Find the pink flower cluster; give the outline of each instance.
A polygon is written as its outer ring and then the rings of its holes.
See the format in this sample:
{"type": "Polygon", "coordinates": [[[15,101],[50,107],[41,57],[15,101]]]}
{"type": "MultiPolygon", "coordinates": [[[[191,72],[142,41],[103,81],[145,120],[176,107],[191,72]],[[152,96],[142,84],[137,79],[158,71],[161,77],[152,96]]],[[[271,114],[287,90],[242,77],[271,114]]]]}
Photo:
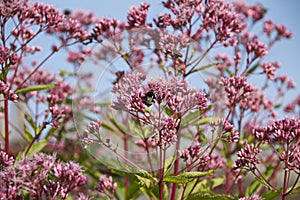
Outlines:
{"type": "Polygon", "coordinates": [[[191,23],[193,17],[195,13],[201,14],[203,10],[204,4],[203,6],[202,0],[187,1],[183,0],[168,0],[164,2],[163,3],[164,7],[171,11],[172,15],[176,16],[172,19],[170,14],[164,14],[159,16],[157,20],[155,20],[156,25],[161,28],[164,28],[170,25],[176,30],[187,25],[187,24],[191,23]]]}
{"type": "Polygon", "coordinates": [[[82,173],[82,169],[77,163],[71,162],[64,163],[60,161],[56,161],[56,155],[48,155],[41,153],[34,154],[32,158],[25,158],[19,161],[15,161],[4,152],[0,152],[0,164],[1,168],[0,175],[0,182],[2,186],[5,185],[8,187],[0,187],[0,199],[17,199],[22,198],[22,192],[28,193],[30,198],[37,199],[45,198],[50,199],[60,198],[65,199],[71,191],[80,186],[84,185],[86,182],[86,177],[82,173]]]}
{"type": "Polygon", "coordinates": [[[229,132],[230,134],[228,138],[228,139],[230,143],[234,142],[238,142],[239,140],[239,132],[235,130],[235,129],[232,123],[231,123],[227,120],[225,120],[223,126],[224,131],[229,132]]]}
{"type": "Polygon", "coordinates": [[[108,178],[103,176],[99,178],[99,183],[97,184],[95,189],[100,192],[105,194],[111,197],[113,194],[117,186],[117,183],[113,183],[112,177],[110,175],[108,178]]]}
{"type": "Polygon", "coordinates": [[[254,37],[251,41],[247,43],[247,45],[246,49],[248,54],[251,55],[253,54],[254,58],[258,58],[259,57],[261,58],[267,55],[268,51],[266,45],[259,41],[257,37],[254,37]]]}
{"type": "MultiPolygon", "coordinates": [[[[48,92],[42,91],[34,91],[22,94],[23,97],[25,98],[24,101],[27,102],[31,99],[35,99],[37,103],[48,103],[48,108],[45,113],[45,119],[49,118],[49,114],[51,114],[50,124],[51,123],[53,127],[58,127],[60,119],[67,117],[70,117],[71,113],[71,107],[64,103],[73,93],[74,91],[71,87],[71,85],[65,82],[55,75],[46,70],[36,70],[32,75],[32,69],[24,67],[19,71],[18,76],[13,76],[9,77],[9,81],[13,82],[13,83],[21,88],[26,88],[32,86],[41,85],[54,84],[57,86],[48,90],[48,92]],[[30,77],[27,82],[23,82],[29,75],[30,77]]],[[[46,124],[50,123],[47,120],[46,124]]]]}
{"type": "Polygon", "coordinates": [[[295,112],[297,115],[297,112],[300,116],[300,95],[298,95],[293,101],[286,106],[284,110],[286,111],[284,112],[295,112]]]}
{"type": "Polygon", "coordinates": [[[281,38],[282,37],[287,38],[291,38],[292,36],[292,32],[291,32],[283,25],[279,25],[275,24],[272,20],[266,20],[264,23],[264,31],[269,38],[271,36],[273,32],[276,32],[276,36],[275,37],[277,40],[281,38]]]}
{"type": "Polygon", "coordinates": [[[252,132],[257,139],[262,142],[269,144],[274,150],[277,154],[280,160],[285,163],[285,168],[288,170],[300,170],[300,144],[299,140],[300,136],[300,118],[286,118],[281,120],[275,121],[266,126],[256,127],[252,128],[252,132]]]}
{"type": "Polygon", "coordinates": [[[228,108],[230,108],[235,105],[246,99],[254,90],[253,86],[246,81],[246,77],[233,76],[233,77],[226,78],[222,77],[222,83],[225,87],[225,92],[226,90],[228,100],[227,105],[228,108]]]}
{"type": "MultiPolygon", "coordinates": [[[[202,153],[203,155],[203,152],[201,152],[202,149],[199,142],[196,140],[195,141],[194,139],[193,144],[192,144],[185,150],[180,151],[179,154],[181,159],[183,159],[183,161],[187,161],[190,158],[192,160],[196,158],[197,160],[202,153]]],[[[195,138],[197,139],[199,138],[195,138]]]]}
{"type": "Polygon", "coordinates": [[[241,168],[245,168],[251,170],[251,171],[255,170],[255,166],[261,162],[259,158],[257,156],[262,150],[258,148],[255,147],[254,144],[248,145],[250,144],[246,144],[244,148],[240,150],[237,154],[238,157],[233,167],[233,169],[241,168]]]}
{"type": "Polygon", "coordinates": [[[239,14],[233,10],[230,4],[223,1],[217,0],[211,0],[207,6],[204,12],[204,17],[203,22],[201,26],[207,31],[212,29],[214,32],[216,39],[217,40],[222,42],[241,32],[246,26],[243,22],[243,17],[239,14]]]}
{"type": "Polygon", "coordinates": [[[131,72],[132,73],[125,73],[127,74],[123,75],[122,78],[114,85],[113,92],[118,93],[117,100],[113,102],[112,107],[113,108],[117,110],[124,110],[133,113],[139,112],[145,109],[145,105],[143,102],[142,96],[144,96],[145,95],[141,88],[141,82],[145,80],[146,76],[144,74],[131,72]]]}
{"type": "Polygon", "coordinates": [[[19,13],[19,17],[20,19],[25,21],[26,24],[37,25],[41,25],[39,26],[43,29],[49,28],[53,28],[55,27],[62,22],[63,18],[63,16],[57,9],[52,6],[40,3],[34,3],[33,5],[20,7],[19,13]]]}
{"type": "Polygon", "coordinates": [[[4,46],[0,46],[0,65],[4,65],[4,67],[8,66],[9,65],[15,65],[17,63],[18,57],[16,53],[14,52],[10,54],[10,49],[4,46]]]}
{"type": "Polygon", "coordinates": [[[160,137],[161,141],[158,142],[158,145],[168,146],[176,143],[177,139],[177,137],[176,132],[177,134],[177,129],[179,128],[180,120],[176,119],[169,118],[165,118],[160,120],[162,124],[162,128],[160,130],[160,137]]]}
{"type": "Polygon", "coordinates": [[[146,3],[142,3],[141,2],[140,7],[133,6],[129,11],[127,17],[127,24],[126,26],[128,29],[135,28],[150,27],[150,25],[146,23],[147,15],[148,9],[149,11],[150,4],[146,3]]]}
{"type": "Polygon", "coordinates": [[[187,35],[181,34],[177,36],[176,36],[173,34],[167,33],[169,32],[162,31],[161,33],[160,31],[159,49],[161,49],[165,55],[166,56],[170,55],[172,58],[176,58],[178,57],[178,53],[177,52],[186,47],[189,46],[190,42],[190,39],[185,36],[187,35]]]}
{"type": "Polygon", "coordinates": [[[254,22],[261,20],[264,16],[266,12],[266,8],[265,8],[258,4],[254,5],[249,5],[242,1],[235,1],[233,2],[236,12],[238,12],[242,14],[246,17],[248,18],[252,18],[254,22]]]}
{"type": "Polygon", "coordinates": [[[11,90],[10,89],[9,85],[0,80],[0,94],[3,94],[5,99],[7,99],[13,101],[15,103],[17,102],[19,98],[18,95],[17,95],[11,90]]]}

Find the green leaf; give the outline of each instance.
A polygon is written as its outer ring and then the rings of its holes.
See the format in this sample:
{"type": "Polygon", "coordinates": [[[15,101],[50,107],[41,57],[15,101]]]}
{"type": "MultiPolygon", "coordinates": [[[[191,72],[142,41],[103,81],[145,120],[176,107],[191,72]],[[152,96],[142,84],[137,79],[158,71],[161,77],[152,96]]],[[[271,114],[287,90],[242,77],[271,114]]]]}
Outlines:
{"type": "Polygon", "coordinates": [[[219,64],[219,62],[216,62],[212,63],[202,66],[199,68],[197,68],[191,71],[191,73],[192,73],[204,70],[215,66],[219,64]]]}
{"type": "MultiPolygon", "coordinates": [[[[211,104],[207,109],[203,110],[199,110],[194,112],[189,113],[187,116],[182,119],[181,124],[183,126],[187,125],[188,124],[192,121],[198,118],[203,114],[208,111],[211,107],[211,104]]],[[[215,116],[214,118],[203,118],[199,119],[199,120],[197,124],[201,125],[202,124],[207,124],[211,122],[216,120],[215,116]]]]}
{"type": "Polygon", "coordinates": [[[175,160],[176,156],[172,155],[174,156],[171,156],[167,159],[165,160],[164,173],[166,174],[168,171],[172,166],[175,160]]]}
{"type": "Polygon", "coordinates": [[[165,112],[169,117],[173,115],[174,112],[173,111],[170,107],[161,105],[160,106],[165,112]]]}
{"type": "Polygon", "coordinates": [[[32,134],[26,126],[24,126],[24,138],[25,138],[27,142],[31,142],[33,139],[33,138],[32,134]]]}
{"type": "Polygon", "coordinates": [[[149,198],[147,199],[151,199],[158,200],[158,196],[151,190],[150,190],[147,188],[141,187],[140,190],[149,198]]]}
{"type": "Polygon", "coordinates": [[[264,192],[266,193],[262,194],[262,197],[261,195],[262,199],[267,200],[272,200],[278,197],[279,195],[279,193],[275,191],[268,191],[270,192],[264,192]]]}
{"type": "Polygon", "coordinates": [[[166,182],[182,184],[190,182],[192,179],[204,176],[213,174],[214,172],[214,170],[208,170],[210,171],[202,172],[184,172],[176,176],[168,176],[164,177],[163,181],[166,182]]]}
{"type": "Polygon", "coordinates": [[[33,119],[31,115],[30,114],[26,114],[25,112],[24,116],[25,120],[26,120],[33,130],[36,130],[36,124],[33,119]]]}
{"type": "Polygon", "coordinates": [[[152,179],[141,177],[143,176],[135,175],[138,180],[140,186],[148,188],[152,187],[154,185],[156,184],[151,180],[152,179]]]}
{"type": "Polygon", "coordinates": [[[29,92],[34,91],[45,90],[53,88],[57,86],[57,84],[44,84],[46,85],[42,85],[30,86],[26,88],[18,89],[20,90],[15,91],[16,94],[20,94],[29,92]]]}
{"type": "Polygon", "coordinates": [[[114,119],[113,118],[109,118],[109,119],[116,127],[122,134],[126,135],[127,133],[126,127],[122,124],[118,122],[114,119]]]}
{"type": "Polygon", "coordinates": [[[115,129],[106,122],[104,121],[102,121],[102,127],[110,131],[115,132],[115,129]]]}
{"type": "MultiPolygon", "coordinates": [[[[26,156],[29,157],[31,157],[36,153],[40,152],[48,143],[48,141],[46,140],[43,140],[39,141],[35,143],[31,146],[29,151],[28,152],[26,156]]],[[[26,148],[21,152],[19,153],[16,159],[17,161],[22,159],[23,158],[25,153],[27,150],[27,148],[26,148]]]]}
{"type": "Polygon", "coordinates": [[[252,73],[260,66],[260,62],[259,62],[254,65],[254,66],[247,70],[247,74],[251,74],[252,73]]]}
{"type": "Polygon", "coordinates": [[[229,75],[231,78],[234,74],[228,69],[230,68],[226,68],[225,70],[229,75]]]}
{"type": "Polygon", "coordinates": [[[202,191],[200,192],[206,193],[210,192],[215,188],[222,185],[223,184],[225,180],[225,176],[221,177],[223,178],[206,178],[200,181],[196,179],[187,184],[186,188],[185,193],[184,199],[187,199],[186,198],[189,194],[193,194],[202,191]]]}
{"type": "MultiPolygon", "coordinates": [[[[264,185],[271,190],[273,189],[263,180],[259,178],[256,178],[256,181],[253,181],[247,188],[245,192],[245,193],[246,196],[250,196],[251,194],[255,193],[264,185]]],[[[274,170],[274,167],[268,167],[266,171],[263,174],[263,175],[267,180],[270,177],[274,170]]]]}
{"type": "Polygon", "coordinates": [[[183,124],[183,126],[196,119],[199,117],[200,117],[201,114],[203,114],[203,111],[199,110],[198,111],[189,113],[187,116],[182,119],[181,124],[182,126],[183,124]]]}
{"type": "Polygon", "coordinates": [[[48,141],[46,140],[42,140],[40,141],[39,141],[33,144],[27,154],[28,157],[31,157],[36,153],[40,152],[48,143],[48,141]]]}
{"type": "Polygon", "coordinates": [[[141,193],[140,189],[140,185],[135,181],[131,183],[128,189],[128,191],[126,195],[125,199],[129,200],[133,199],[137,199],[140,195],[141,193]]]}
{"type": "MultiPolygon", "coordinates": [[[[225,177],[221,178],[219,178],[205,179],[199,182],[199,184],[197,186],[199,185],[199,188],[205,188],[205,187],[210,189],[213,188],[217,187],[223,184],[225,179],[225,177]]],[[[197,191],[196,189],[195,191],[197,191]]]]}
{"type": "Polygon", "coordinates": [[[191,195],[191,196],[186,199],[189,200],[234,200],[234,198],[228,195],[224,195],[211,193],[203,192],[198,192],[191,195]]]}
{"type": "Polygon", "coordinates": [[[10,67],[11,66],[7,65],[4,70],[0,73],[0,80],[2,81],[6,80],[7,75],[10,69],[10,67]]]}
{"type": "MultiPolygon", "coordinates": [[[[138,127],[138,126],[135,122],[134,120],[133,122],[130,120],[128,121],[129,125],[129,129],[132,131],[142,139],[144,139],[143,133],[142,131],[143,127],[138,127]]],[[[146,129],[148,127],[147,125],[146,129]]]]}
{"type": "Polygon", "coordinates": [[[274,109],[277,109],[281,107],[283,105],[281,104],[276,104],[275,106],[274,104],[274,109]]]}
{"type": "Polygon", "coordinates": [[[98,106],[103,107],[107,107],[111,105],[111,102],[96,102],[95,105],[98,106]]]}

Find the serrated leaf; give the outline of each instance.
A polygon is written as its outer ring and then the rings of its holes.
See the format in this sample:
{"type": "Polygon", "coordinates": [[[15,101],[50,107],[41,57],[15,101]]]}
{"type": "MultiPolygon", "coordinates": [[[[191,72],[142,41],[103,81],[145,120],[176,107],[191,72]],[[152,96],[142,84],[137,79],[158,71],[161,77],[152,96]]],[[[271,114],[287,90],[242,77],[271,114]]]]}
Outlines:
{"type": "Polygon", "coordinates": [[[136,175],[135,176],[138,180],[140,186],[148,188],[152,187],[154,184],[153,180],[152,182],[151,179],[142,177],[143,176],[136,175]]]}
{"type": "Polygon", "coordinates": [[[226,195],[216,194],[212,193],[198,192],[199,193],[195,193],[191,195],[191,196],[186,199],[188,200],[234,200],[234,198],[230,196],[226,195]]]}
{"type": "Polygon", "coordinates": [[[26,92],[36,91],[45,90],[53,88],[57,86],[57,84],[44,84],[46,85],[42,85],[30,86],[26,88],[23,88],[16,91],[14,92],[17,94],[28,93],[26,92]]]}

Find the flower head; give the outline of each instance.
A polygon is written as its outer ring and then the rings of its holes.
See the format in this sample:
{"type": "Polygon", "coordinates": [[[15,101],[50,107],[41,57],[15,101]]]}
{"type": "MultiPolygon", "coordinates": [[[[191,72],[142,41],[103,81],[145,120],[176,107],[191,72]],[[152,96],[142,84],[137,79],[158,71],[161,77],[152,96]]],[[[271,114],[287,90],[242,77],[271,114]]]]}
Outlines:
{"type": "Polygon", "coordinates": [[[261,151],[261,149],[257,148],[255,148],[254,144],[248,145],[250,144],[246,144],[246,146],[237,153],[238,158],[237,159],[235,163],[234,168],[235,169],[243,167],[247,168],[250,170],[254,170],[254,166],[260,163],[260,161],[258,157],[257,156],[261,151]]]}

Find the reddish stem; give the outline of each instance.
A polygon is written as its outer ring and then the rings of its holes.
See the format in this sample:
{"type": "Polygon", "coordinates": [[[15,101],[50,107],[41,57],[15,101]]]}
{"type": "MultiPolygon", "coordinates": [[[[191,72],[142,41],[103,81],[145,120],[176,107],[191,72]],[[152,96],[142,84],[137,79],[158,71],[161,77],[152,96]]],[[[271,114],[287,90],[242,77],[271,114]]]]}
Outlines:
{"type": "MultiPolygon", "coordinates": [[[[177,185],[176,183],[173,183],[172,188],[171,200],[175,200],[176,195],[177,185]]],[[[177,157],[174,163],[174,175],[175,177],[178,173],[179,165],[179,160],[177,157]]],[[[178,144],[177,146],[178,142],[176,145],[176,149],[179,149],[177,148],[178,144]]]]}
{"type": "Polygon", "coordinates": [[[8,109],[8,100],[9,99],[5,98],[4,103],[4,109],[5,125],[5,150],[8,155],[9,152],[9,119],[8,112],[9,114],[8,109]]]}
{"type": "MultiPolygon", "coordinates": [[[[124,155],[127,160],[128,158],[128,148],[127,135],[124,135],[124,140],[123,138],[124,142],[124,155]]],[[[127,198],[127,196],[129,185],[129,181],[128,177],[126,177],[124,178],[125,188],[125,198],[127,198]]]]}
{"type": "Polygon", "coordinates": [[[286,200],[287,194],[288,181],[289,171],[288,170],[284,170],[284,182],[282,196],[282,200],[286,200]]]}

